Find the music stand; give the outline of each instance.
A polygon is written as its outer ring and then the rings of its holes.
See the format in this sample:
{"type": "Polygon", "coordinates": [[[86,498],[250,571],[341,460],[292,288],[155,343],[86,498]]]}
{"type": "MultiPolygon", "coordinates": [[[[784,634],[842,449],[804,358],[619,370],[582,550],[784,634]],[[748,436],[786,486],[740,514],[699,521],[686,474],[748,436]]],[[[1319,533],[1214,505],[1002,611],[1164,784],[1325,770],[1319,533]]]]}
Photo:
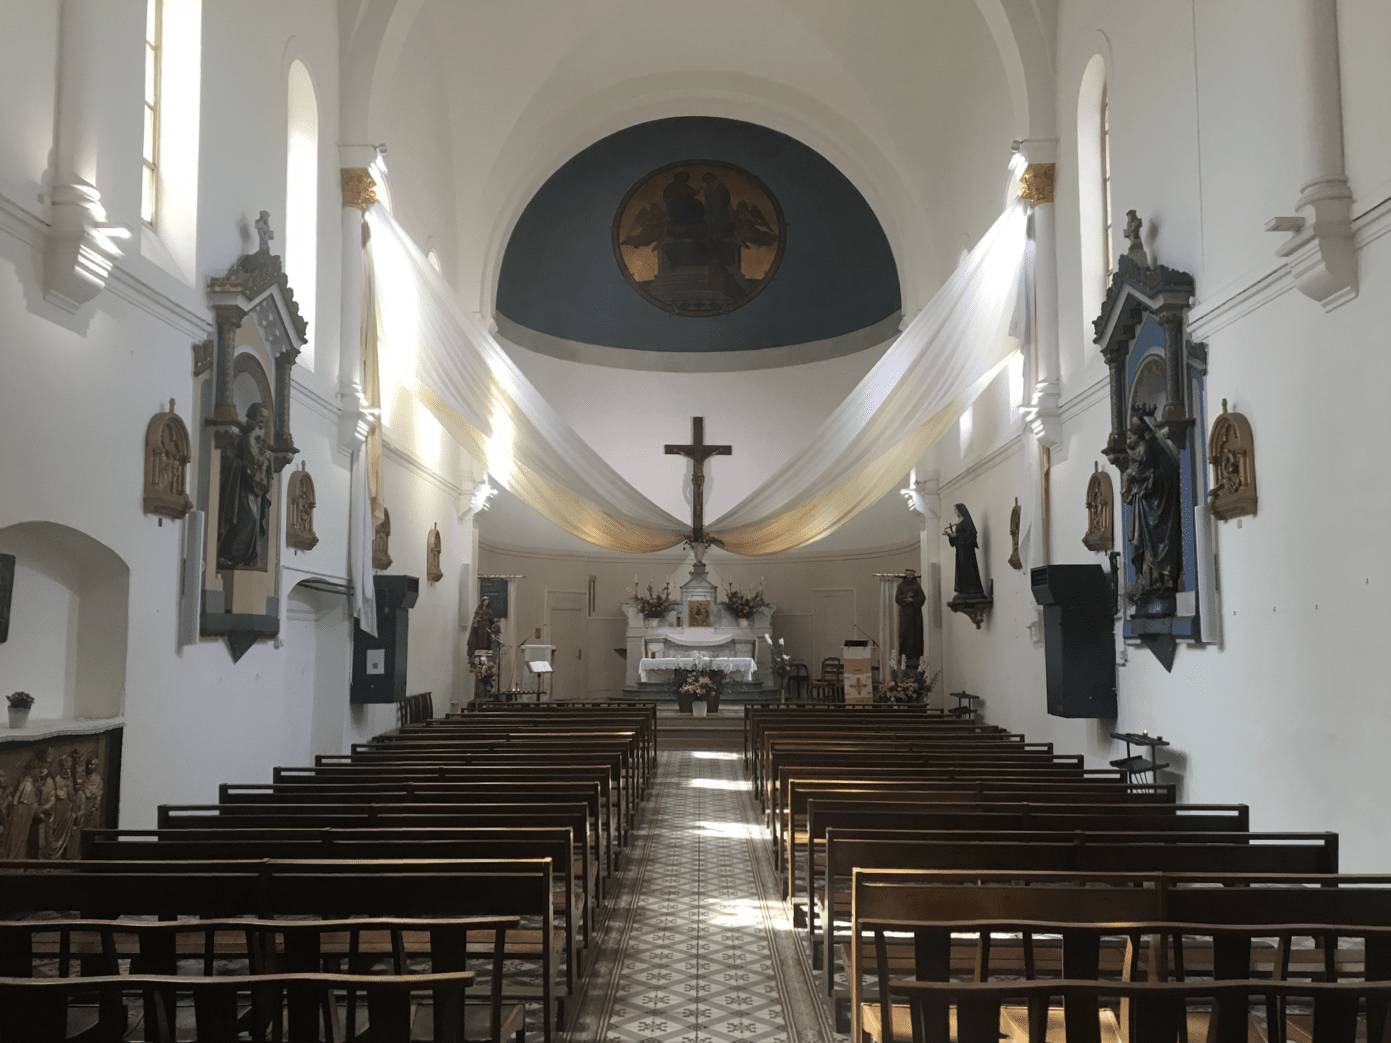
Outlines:
{"type": "Polygon", "coordinates": [[[528,660],[527,665],[528,670],[536,679],[536,695],[538,704],[543,701],[544,687],[544,679],[549,675],[553,674],[554,670],[552,664],[544,660],[528,660]]]}

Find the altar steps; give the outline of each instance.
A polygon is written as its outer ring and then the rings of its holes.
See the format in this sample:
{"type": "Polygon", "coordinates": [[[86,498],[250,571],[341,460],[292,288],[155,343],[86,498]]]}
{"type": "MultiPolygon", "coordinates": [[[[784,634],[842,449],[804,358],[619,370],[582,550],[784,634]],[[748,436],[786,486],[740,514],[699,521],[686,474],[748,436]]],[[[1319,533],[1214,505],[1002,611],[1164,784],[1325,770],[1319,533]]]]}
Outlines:
{"type": "Polygon", "coordinates": [[[721,711],[699,718],[680,713],[674,705],[658,707],[658,750],[693,750],[736,753],[743,749],[743,706],[722,706],[721,711]]]}

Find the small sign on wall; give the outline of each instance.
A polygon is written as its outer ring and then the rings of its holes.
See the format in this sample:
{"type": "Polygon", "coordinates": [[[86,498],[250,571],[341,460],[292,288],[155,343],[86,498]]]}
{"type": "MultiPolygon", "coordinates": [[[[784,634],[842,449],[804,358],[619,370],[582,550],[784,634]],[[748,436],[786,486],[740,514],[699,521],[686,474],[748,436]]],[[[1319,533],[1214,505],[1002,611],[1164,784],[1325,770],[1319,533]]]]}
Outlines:
{"type": "Polygon", "coordinates": [[[366,652],[365,671],[367,675],[383,675],[385,671],[386,654],[385,649],[370,649],[366,652]]]}

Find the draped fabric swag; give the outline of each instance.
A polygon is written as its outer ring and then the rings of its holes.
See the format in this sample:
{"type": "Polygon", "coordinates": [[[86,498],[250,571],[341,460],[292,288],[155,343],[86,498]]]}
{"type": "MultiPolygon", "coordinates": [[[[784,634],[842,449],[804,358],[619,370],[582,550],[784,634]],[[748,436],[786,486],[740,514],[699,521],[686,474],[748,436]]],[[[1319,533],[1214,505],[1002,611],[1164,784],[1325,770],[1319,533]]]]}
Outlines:
{"type": "MultiPolygon", "coordinates": [[[[933,443],[949,429],[1018,348],[1016,318],[1022,314],[1029,269],[1027,203],[1012,203],[936,294],[804,447],[753,493],[707,528],[729,551],[749,555],[772,554],[804,546],[826,536],[896,487],[933,443]]],[[[379,351],[398,360],[403,381],[469,454],[484,461],[493,480],[560,527],[599,547],[630,552],[654,552],[682,542],[690,528],[630,485],[566,424],[487,331],[455,301],[453,292],[383,206],[368,211],[370,284],[379,351]]]]}

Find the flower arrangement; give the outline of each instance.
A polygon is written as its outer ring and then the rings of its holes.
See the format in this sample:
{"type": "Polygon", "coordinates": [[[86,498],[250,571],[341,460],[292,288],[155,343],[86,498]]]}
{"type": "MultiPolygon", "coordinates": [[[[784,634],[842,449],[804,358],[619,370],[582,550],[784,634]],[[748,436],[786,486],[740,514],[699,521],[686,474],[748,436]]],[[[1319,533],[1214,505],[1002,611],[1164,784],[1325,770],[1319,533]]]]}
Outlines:
{"type": "Polygon", "coordinates": [[[725,596],[725,603],[738,619],[751,619],[760,608],[766,607],[767,603],[761,589],[750,594],[744,594],[735,587],[731,586],[726,589],[725,596]]]}
{"type": "Polygon", "coordinates": [[[928,696],[932,691],[940,673],[934,673],[930,678],[922,667],[912,672],[895,671],[894,677],[880,689],[882,696],[889,702],[902,704],[925,703],[928,696]]]}
{"type": "Polygon", "coordinates": [[[649,584],[646,595],[639,592],[635,577],[634,594],[634,599],[639,609],[646,618],[659,618],[665,615],[674,605],[674,601],[671,595],[669,582],[658,592],[649,584]]]}
{"type": "Polygon", "coordinates": [[[764,634],[765,640],[772,650],[772,668],[774,675],[778,680],[780,687],[782,681],[788,676],[792,662],[792,657],[785,650],[785,638],[778,638],[775,643],[770,634],[764,634]]]}
{"type": "Polygon", "coordinates": [[[15,709],[31,709],[35,701],[34,697],[29,693],[22,691],[16,691],[7,696],[8,707],[15,709]]]}
{"type": "Polygon", "coordinates": [[[474,676],[477,686],[476,697],[482,699],[491,697],[497,678],[497,666],[489,655],[476,654],[471,660],[470,669],[474,676]]]}
{"type": "Polygon", "coordinates": [[[679,690],[683,694],[695,699],[711,699],[719,692],[719,683],[714,675],[709,672],[700,672],[692,671],[686,678],[679,690]]]}

